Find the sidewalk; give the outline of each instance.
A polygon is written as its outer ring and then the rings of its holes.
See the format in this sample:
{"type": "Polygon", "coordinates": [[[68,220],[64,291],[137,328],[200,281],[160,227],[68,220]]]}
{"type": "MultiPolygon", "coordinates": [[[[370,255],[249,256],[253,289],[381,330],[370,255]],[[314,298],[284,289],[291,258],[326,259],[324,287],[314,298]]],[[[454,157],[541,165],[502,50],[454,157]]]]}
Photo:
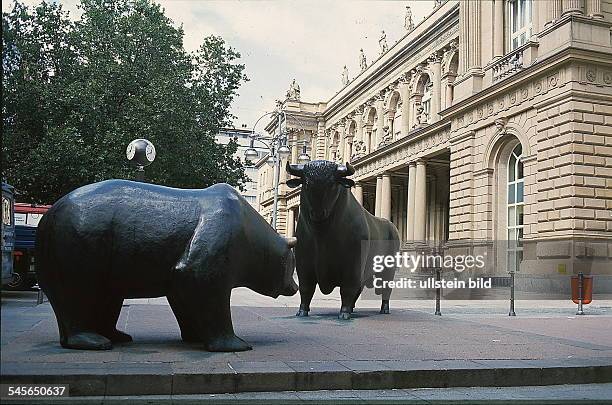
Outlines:
{"type": "Polygon", "coordinates": [[[251,343],[255,350],[238,353],[211,353],[181,341],[177,324],[165,299],[126,300],[118,326],[132,335],[135,342],[102,352],[66,350],[60,347],[55,319],[48,303],[36,306],[34,293],[2,293],[2,383],[70,383],[71,395],[166,395],[271,391],[337,390],[477,386],[515,386],[612,382],[612,301],[600,301],[585,308],[586,316],[575,316],[575,305],[568,301],[517,301],[517,317],[507,317],[507,301],[442,301],[442,317],[433,315],[433,301],[392,301],[392,314],[383,316],[377,313],[378,301],[358,301],[355,318],[347,322],[336,319],[339,303],[336,296],[315,297],[310,318],[295,318],[298,296],[274,300],[237,288],[232,296],[233,320],[237,335],[251,343]]]}

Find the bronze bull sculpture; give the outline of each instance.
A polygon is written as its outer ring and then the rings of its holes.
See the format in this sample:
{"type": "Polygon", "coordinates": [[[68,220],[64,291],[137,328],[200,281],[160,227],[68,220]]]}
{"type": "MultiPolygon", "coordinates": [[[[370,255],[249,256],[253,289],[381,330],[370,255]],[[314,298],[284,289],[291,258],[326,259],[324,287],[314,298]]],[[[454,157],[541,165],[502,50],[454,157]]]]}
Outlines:
{"type": "MultiPolygon", "coordinates": [[[[357,300],[365,286],[372,288],[375,275],[372,263],[375,255],[395,255],[399,248],[399,237],[397,229],[390,221],[372,215],[362,207],[349,190],[355,182],[347,177],[355,173],[351,164],[341,165],[328,161],[316,160],[303,165],[292,165],[288,163],[286,167],[287,172],[296,177],[286,181],[289,187],[302,186],[300,198],[300,210],[296,233],[298,241],[295,251],[301,303],[297,316],[308,316],[313,295],[317,284],[323,294],[330,294],[334,288],[340,287],[341,303],[339,319],[350,319],[357,300]]],[[[381,314],[389,314],[389,302],[392,288],[376,288],[375,293],[382,296],[381,314]]],[[[387,268],[376,276],[385,281],[393,280],[396,268],[387,268]]]]}

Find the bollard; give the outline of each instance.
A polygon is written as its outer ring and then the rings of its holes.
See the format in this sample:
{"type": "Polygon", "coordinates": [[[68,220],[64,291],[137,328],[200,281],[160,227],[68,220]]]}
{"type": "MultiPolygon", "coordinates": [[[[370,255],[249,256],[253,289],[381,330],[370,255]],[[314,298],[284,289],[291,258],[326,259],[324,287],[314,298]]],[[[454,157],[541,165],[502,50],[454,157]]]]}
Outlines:
{"type": "Polygon", "coordinates": [[[589,275],[584,275],[584,272],[580,272],[576,275],[571,277],[571,298],[574,303],[578,304],[578,310],[576,315],[584,315],[584,305],[587,305],[591,303],[593,298],[593,277],[589,275]]]}
{"type": "MultiPolygon", "coordinates": [[[[436,302],[435,315],[441,316],[442,315],[440,309],[441,291],[441,287],[439,286],[436,290],[436,302]]],[[[436,272],[436,280],[438,283],[438,285],[440,285],[441,277],[441,269],[437,267],[436,272]]]]}
{"type": "Polygon", "coordinates": [[[583,302],[584,296],[583,292],[584,280],[584,276],[583,272],[579,272],[578,275],[578,310],[576,314],[577,315],[584,315],[583,306],[583,302]]]}
{"type": "Polygon", "coordinates": [[[514,303],[515,305],[515,285],[514,281],[515,277],[515,273],[511,271],[510,275],[511,289],[510,301],[510,305],[509,316],[516,316],[514,303]]]}
{"type": "Polygon", "coordinates": [[[44,301],[44,294],[43,290],[39,287],[38,286],[37,299],[37,305],[39,305],[43,303],[44,301]]]}

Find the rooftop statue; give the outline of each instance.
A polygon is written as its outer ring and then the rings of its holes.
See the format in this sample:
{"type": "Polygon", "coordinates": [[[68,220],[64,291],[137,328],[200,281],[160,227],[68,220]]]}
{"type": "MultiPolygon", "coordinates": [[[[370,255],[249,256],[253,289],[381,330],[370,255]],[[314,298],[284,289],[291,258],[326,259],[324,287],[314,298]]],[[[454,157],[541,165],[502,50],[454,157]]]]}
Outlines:
{"type": "Polygon", "coordinates": [[[413,30],[415,26],[413,20],[413,15],[410,6],[406,6],[406,11],[405,18],[404,27],[407,31],[411,31],[413,30]]]}
{"type": "Polygon", "coordinates": [[[349,77],[348,70],[346,65],[344,65],[344,66],[341,79],[342,80],[342,84],[345,86],[349,83],[349,77]]]}
{"type": "Polygon", "coordinates": [[[286,98],[288,99],[295,100],[300,100],[300,87],[297,83],[295,79],[294,78],[286,94],[286,98]]]}
{"type": "Polygon", "coordinates": [[[379,44],[381,52],[381,54],[383,54],[388,51],[388,46],[386,36],[386,34],[384,30],[381,32],[381,36],[379,40],[379,44]]]}
{"type": "Polygon", "coordinates": [[[367,62],[366,57],[364,53],[363,49],[360,49],[360,57],[359,61],[360,67],[362,72],[363,71],[367,69],[367,62]]]}

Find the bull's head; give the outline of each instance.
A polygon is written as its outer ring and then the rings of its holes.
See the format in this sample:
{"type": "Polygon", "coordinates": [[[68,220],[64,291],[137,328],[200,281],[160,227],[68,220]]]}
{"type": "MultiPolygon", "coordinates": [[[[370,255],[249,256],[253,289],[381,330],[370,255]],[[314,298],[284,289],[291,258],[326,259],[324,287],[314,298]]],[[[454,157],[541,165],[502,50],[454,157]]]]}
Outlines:
{"type": "Polygon", "coordinates": [[[354,181],[346,177],[355,173],[354,168],[348,163],[341,165],[328,161],[322,160],[316,160],[304,164],[294,165],[287,163],[286,169],[289,174],[297,177],[287,181],[287,186],[292,188],[302,185],[302,212],[306,215],[314,222],[323,222],[327,220],[331,214],[338,198],[344,188],[349,188],[355,185],[354,181]]]}

